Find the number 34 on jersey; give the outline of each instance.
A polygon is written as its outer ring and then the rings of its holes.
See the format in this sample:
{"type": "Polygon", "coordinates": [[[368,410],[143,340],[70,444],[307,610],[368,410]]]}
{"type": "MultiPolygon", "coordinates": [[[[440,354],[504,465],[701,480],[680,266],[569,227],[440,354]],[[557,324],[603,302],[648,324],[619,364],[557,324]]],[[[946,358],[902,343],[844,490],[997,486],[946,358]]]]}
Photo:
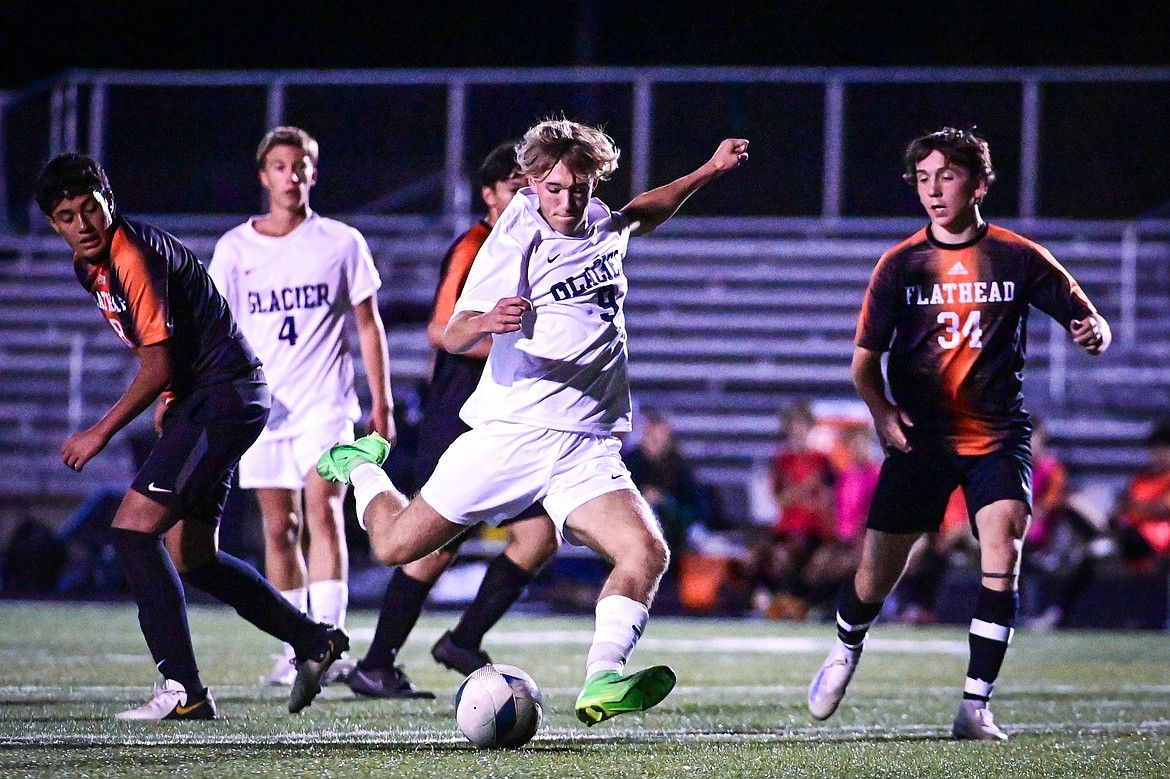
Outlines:
{"type": "MultiPolygon", "coordinates": [[[[969,282],[934,284],[932,289],[913,285],[906,288],[907,302],[921,306],[957,303],[962,304],[1011,302],[1015,296],[1015,283],[1011,281],[969,282]]],[[[966,340],[970,348],[983,348],[980,309],[972,309],[963,317],[960,313],[945,309],[937,315],[937,322],[945,328],[944,333],[938,336],[938,342],[943,349],[956,349],[966,340]]]]}
{"type": "Polygon", "coordinates": [[[953,311],[943,311],[938,314],[937,321],[946,328],[944,333],[938,336],[938,342],[943,349],[957,349],[966,339],[970,348],[982,348],[983,344],[982,339],[983,331],[980,325],[981,315],[977,308],[968,313],[965,320],[961,320],[960,314],[953,311]]]}

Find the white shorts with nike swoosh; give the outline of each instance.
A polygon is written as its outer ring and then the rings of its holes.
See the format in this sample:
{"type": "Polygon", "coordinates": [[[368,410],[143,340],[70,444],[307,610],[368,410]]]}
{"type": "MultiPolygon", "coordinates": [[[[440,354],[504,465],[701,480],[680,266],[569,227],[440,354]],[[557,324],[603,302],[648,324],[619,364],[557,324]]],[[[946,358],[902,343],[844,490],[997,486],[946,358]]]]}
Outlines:
{"type": "Polygon", "coordinates": [[[563,536],[565,519],[573,510],[600,495],[623,489],[635,489],[633,482],[620,456],[621,443],[614,436],[552,430],[507,422],[491,422],[461,435],[440,459],[431,477],[419,492],[420,496],[443,517],[458,524],[471,525],[482,522],[495,526],[515,516],[539,500],[563,536]]]}

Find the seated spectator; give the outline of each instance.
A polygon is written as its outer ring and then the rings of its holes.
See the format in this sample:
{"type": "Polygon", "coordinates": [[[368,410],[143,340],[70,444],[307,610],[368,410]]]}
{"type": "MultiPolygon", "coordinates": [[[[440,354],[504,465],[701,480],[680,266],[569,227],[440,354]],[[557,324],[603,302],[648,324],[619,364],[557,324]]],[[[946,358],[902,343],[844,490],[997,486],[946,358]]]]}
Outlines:
{"type": "Polygon", "coordinates": [[[794,402],[781,413],[784,442],[772,460],[769,476],[778,512],[772,527],[755,552],[752,566],[753,600],[757,610],[772,618],[802,620],[807,612],[809,591],[802,574],[818,548],[835,537],[835,477],[830,458],[809,446],[809,436],[817,422],[807,402],[794,402]]]}
{"type": "Polygon", "coordinates": [[[623,451],[622,457],[633,481],[654,511],[662,526],[665,539],[671,552],[671,572],[676,568],[679,557],[685,548],[688,534],[694,525],[708,525],[712,515],[712,506],[704,489],[695,479],[690,465],[679,451],[673,428],[663,415],[648,408],[640,414],[642,429],[637,445],[629,451],[623,451]]]}
{"type": "Polygon", "coordinates": [[[846,427],[842,436],[846,459],[836,478],[836,522],[832,538],[818,547],[802,575],[811,601],[818,602],[833,599],[842,584],[853,576],[860,559],[862,542],[864,538],[870,503],[876,486],[881,466],[877,440],[871,427],[868,423],[846,427]]]}
{"type": "Polygon", "coordinates": [[[859,544],[865,533],[870,503],[876,486],[882,463],[878,455],[878,444],[872,428],[867,424],[850,427],[843,436],[848,456],[847,464],[840,472],[837,479],[836,503],[837,517],[835,532],[836,540],[853,544],[859,544]]]}
{"type": "Polygon", "coordinates": [[[1033,495],[1032,516],[1025,541],[1029,550],[1042,550],[1052,539],[1053,533],[1067,504],[1067,470],[1050,449],[1047,430],[1039,418],[1034,415],[1032,441],[1033,467],[1033,495]]]}
{"type": "Polygon", "coordinates": [[[1149,459],[1148,467],[1133,477],[1120,498],[1116,513],[1116,522],[1123,558],[1137,571],[1151,571],[1170,560],[1170,418],[1157,424],[1146,440],[1149,459]]]}
{"type": "Polygon", "coordinates": [[[1061,625],[1093,578],[1094,557],[1090,552],[1090,546],[1100,533],[1082,514],[1070,506],[1067,488],[1067,471],[1049,447],[1047,429],[1034,415],[1032,440],[1033,460],[1033,507],[1031,523],[1026,536],[1021,577],[1021,589],[1026,601],[1021,605],[1025,610],[1036,613],[1022,624],[1033,629],[1047,629],[1061,625]]]}

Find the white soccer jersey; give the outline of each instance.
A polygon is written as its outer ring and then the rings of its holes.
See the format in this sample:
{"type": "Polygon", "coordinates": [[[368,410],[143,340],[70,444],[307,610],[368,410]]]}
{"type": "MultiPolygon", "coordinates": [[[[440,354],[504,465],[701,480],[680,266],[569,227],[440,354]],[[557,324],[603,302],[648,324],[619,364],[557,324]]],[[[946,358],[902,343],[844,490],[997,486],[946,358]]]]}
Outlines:
{"type": "Polygon", "coordinates": [[[501,298],[520,295],[532,301],[533,310],[525,314],[520,332],[493,336],[493,346],[480,382],[460,414],[473,427],[493,420],[515,422],[549,429],[600,434],[629,430],[631,409],[623,303],[628,289],[622,266],[628,247],[630,224],[595,197],[588,205],[585,228],[579,237],[566,236],[553,230],[539,214],[537,196],[526,187],[509,203],[476,258],[454,311],[490,311],[501,298]]]}
{"type": "Polygon", "coordinates": [[[310,212],[308,218],[285,237],[264,236],[253,227],[254,218],[226,233],[217,243],[208,273],[224,296],[243,332],[262,361],[272,396],[272,409],[263,437],[276,438],[297,435],[308,425],[339,419],[360,420],[360,408],[354,385],[354,367],[344,323],[355,305],[375,295],[381,284],[365,239],[358,231],[342,223],[310,212]]]}

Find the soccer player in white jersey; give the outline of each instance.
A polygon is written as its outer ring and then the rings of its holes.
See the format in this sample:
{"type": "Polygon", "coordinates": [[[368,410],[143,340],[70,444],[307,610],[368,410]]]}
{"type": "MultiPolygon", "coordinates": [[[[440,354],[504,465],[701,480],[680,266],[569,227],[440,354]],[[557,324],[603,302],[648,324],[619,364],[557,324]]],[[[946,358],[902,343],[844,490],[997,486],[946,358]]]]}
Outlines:
{"type": "Polygon", "coordinates": [[[500,523],[539,500],[566,540],[589,547],[614,564],[596,607],[596,629],[587,660],[586,683],[576,702],[576,716],[588,726],[626,712],[646,710],[660,702],[676,684],[673,670],[659,665],[626,675],[625,664],[643,630],[658,583],[668,564],[668,550],[657,523],[621,461],[616,433],[630,430],[631,413],[623,307],[627,286],[623,268],[629,237],[647,233],[671,217],[693,192],[747,159],[747,140],[725,139],[707,163],[674,182],[642,194],[617,213],[592,196],[595,186],[615,171],[619,154],[611,138],[595,128],[562,119],[542,121],[528,130],[517,150],[518,163],[529,184],[509,204],[479,253],[442,340],[447,352],[464,353],[489,336],[494,341],[480,384],[461,412],[471,428],[448,449],[418,496],[408,502],[379,467],[390,447],[373,436],[331,448],[317,465],[323,477],[354,483],[357,503],[377,558],[386,565],[400,565],[432,552],[474,522],[500,523]]]}
{"type": "MultiPolygon", "coordinates": [[[[209,272],[265,366],[273,398],[268,425],[240,462],[240,487],[256,489],[264,524],[266,576],[288,601],[323,622],[343,627],[348,603],[348,558],[342,512],[343,487],[320,478],[312,466],[331,443],[354,441],[354,426],[361,414],[355,387],[354,367],[345,328],[347,318],[353,316],[372,401],[369,427],[392,441],[395,437],[385,334],[376,301],[381,282],[365,240],[356,229],[313,212],[309,203],[311,188],[317,183],[318,142],[306,132],[296,127],[279,127],[266,134],[256,152],[260,183],[269,196],[269,213],[251,219],[225,234],[216,245],[209,272]],[[302,551],[302,534],[308,530],[308,555],[302,551]]],[[[262,683],[291,684],[296,675],[288,645],[262,683]]],[[[350,665],[344,659],[333,666],[343,675],[350,665]]]]}

